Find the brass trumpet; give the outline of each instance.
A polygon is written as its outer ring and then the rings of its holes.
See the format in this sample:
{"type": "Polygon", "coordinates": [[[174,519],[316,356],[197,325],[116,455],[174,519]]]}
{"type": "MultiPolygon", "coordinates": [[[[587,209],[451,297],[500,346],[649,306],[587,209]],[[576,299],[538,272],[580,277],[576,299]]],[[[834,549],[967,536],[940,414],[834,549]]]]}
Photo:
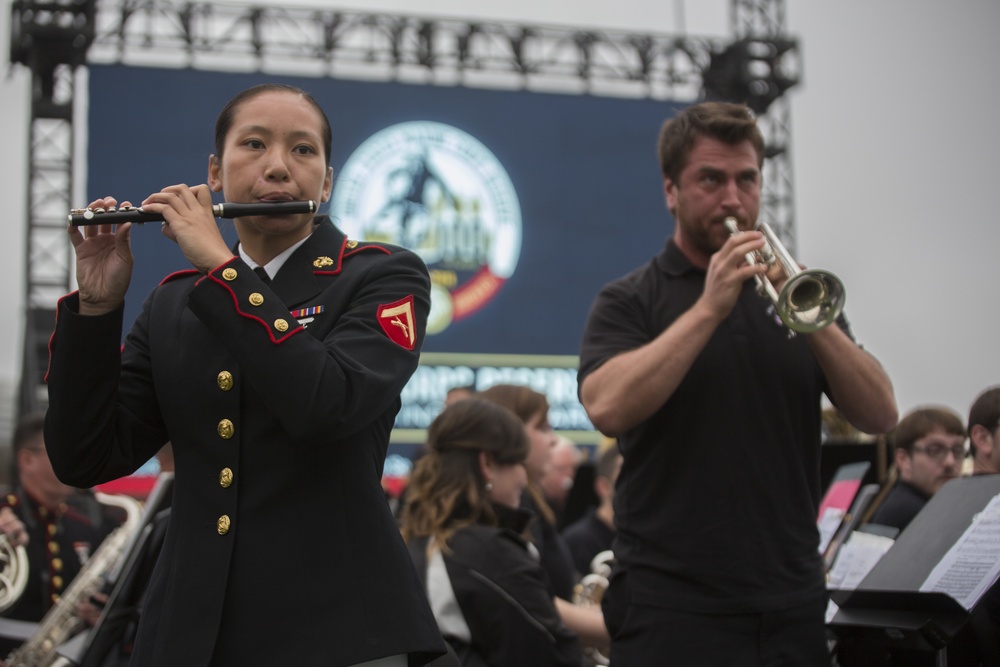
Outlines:
{"type": "MultiPolygon", "coordinates": [[[[760,222],[758,228],[765,236],[765,244],[761,249],[745,254],[748,264],[764,264],[769,267],[778,263],[788,278],[779,293],[766,276],[759,274],[755,276],[759,293],[771,300],[778,315],[793,336],[795,332],[808,333],[822,329],[835,321],[843,310],[846,293],[842,282],[835,274],[817,269],[802,270],[767,223],[760,222]]],[[[739,233],[736,217],[729,217],[724,220],[724,224],[732,236],[739,233]]]]}

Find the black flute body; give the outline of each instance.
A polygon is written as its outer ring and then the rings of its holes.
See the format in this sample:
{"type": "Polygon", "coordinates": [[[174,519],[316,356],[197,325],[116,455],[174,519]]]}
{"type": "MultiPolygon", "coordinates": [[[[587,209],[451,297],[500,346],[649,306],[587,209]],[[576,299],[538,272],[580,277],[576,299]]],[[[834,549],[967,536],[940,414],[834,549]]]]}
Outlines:
{"type": "MultiPolygon", "coordinates": [[[[234,218],[246,216],[302,214],[303,213],[316,213],[317,206],[314,200],[298,201],[242,203],[227,202],[213,205],[212,210],[216,218],[234,218]]],[[[86,209],[73,209],[68,217],[70,226],[115,225],[129,222],[140,223],[165,221],[161,214],[144,211],[140,208],[128,208],[116,210],[105,211],[86,209]]]]}

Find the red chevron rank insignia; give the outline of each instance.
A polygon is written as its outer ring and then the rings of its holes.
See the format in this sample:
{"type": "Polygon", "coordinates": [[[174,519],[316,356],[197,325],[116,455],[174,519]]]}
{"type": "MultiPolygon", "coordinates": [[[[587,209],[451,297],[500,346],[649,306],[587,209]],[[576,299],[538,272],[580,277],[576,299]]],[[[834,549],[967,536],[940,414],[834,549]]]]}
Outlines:
{"type": "Polygon", "coordinates": [[[408,350],[413,350],[416,342],[415,321],[413,302],[413,297],[410,295],[399,301],[389,304],[380,305],[378,309],[378,320],[384,331],[391,340],[408,350]]]}

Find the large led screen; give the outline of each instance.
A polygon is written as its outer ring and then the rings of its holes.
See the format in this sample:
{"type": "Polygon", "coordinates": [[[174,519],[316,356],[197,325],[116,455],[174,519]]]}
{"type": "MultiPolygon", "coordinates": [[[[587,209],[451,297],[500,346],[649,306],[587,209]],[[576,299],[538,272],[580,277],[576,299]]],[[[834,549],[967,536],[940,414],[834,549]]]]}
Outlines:
{"type": "MultiPolygon", "coordinates": [[[[603,284],[643,263],[660,250],[673,225],[664,203],[655,147],[659,127],[677,106],[656,100],[510,90],[118,66],[90,67],[87,200],[107,194],[136,202],[170,184],[205,182],[216,114],[235,93],[258,82],[281,81],[309,90],[325,109],[333,126],[332,164],[336,180],[332,201],[324,208],[353,239],[390,241],[415,249],[428,265],[434,286],[430,331],[424,342],[422,365],[404,392],[394,443],[418,443],[451,385],[485,387],[498,382],[526,383],[549,395],[552,425],[583,444],[597,439],[576,398],[575,366],[581,334],[592,299],[603,284]]],[[[133,320],[145,295],[168,273],[188,267],[181,253],[153,224],[134,230],[135,273],[126,304],[126,322],[133,320]]],[[[228,238],[234,239],[231,222],[220,221],[228,238]]]]}

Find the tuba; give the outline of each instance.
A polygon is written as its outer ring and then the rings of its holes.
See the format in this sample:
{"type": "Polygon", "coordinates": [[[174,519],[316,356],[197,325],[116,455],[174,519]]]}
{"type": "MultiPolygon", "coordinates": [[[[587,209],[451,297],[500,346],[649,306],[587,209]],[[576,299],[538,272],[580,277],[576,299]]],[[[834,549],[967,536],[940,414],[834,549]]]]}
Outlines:
{"type": "MultiPolygon", "coordinates": [[[[748,264],[780,265],[788,279],[779,293],[765,275],[755,275],[759,293],[771,300],[778,315],[790,331],[790,336],[794,336],[795,332],[809,333],[824,328],[835,321],[843,309],[846,293],[842,283],[837,276],[829,272],[816,269],[801,270],[768,223],[760,222],[759,227],[765,238],[765,244],[761,249],[745,254],[748,264]]],[[[736,217],[727,217],[723,223],[732,236],[739,233],[736,217]]]]}
{"type": "Polygon", "coordinates": [[[8,667],[46,667],[63,664],[57,653],[58,648],[82,629],[83,623],[77,616],[77,608],[80,602],[87,599],[101,588],[104,577],[114,569],[126,552],[126,548],[141,523],[141,504],[130,496],[95,493],[96,499],[102,504],[120,507],[126,511],[127,517],[124,523],[113,531],[100,545],[73,580],[60,598],[39,623],[35,632],[27,641],[9,655],[6,660],[8,667]]]}
{"type": "Polygon", "coordinates": [[[7,535],[3,533],[0,537],[0,613],[4,612],[15,604],[23,593],[27,583],[29,568],[27,553],[22,545],[14,546],[7,535]]]}

